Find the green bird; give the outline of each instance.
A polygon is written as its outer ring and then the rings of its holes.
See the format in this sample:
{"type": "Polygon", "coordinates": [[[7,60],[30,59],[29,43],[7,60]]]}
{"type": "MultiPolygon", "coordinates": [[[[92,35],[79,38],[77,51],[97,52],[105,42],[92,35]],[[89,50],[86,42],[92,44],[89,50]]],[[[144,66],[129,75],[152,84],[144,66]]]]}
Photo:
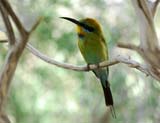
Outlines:
{"type": "MultiPolygon", "coordinates": [[[[79,21],[76,20],[72,18],[66,17],[60,17],[62,18],[72,22],[76,24],[77,25],[77,29],[76,29],[78,37],[78,45],[81,53],[87,64],[97,64],[101,62],[105,61],[109,59],[108,54],[108,50],[107,45],[104,38],[100,24],[94,19],[90,18],[86,18],[79,21]]],[[[110,106],[111,108],[110,107],[113,116],[116,116],[115,113],[113,105],[113,100],[111,91],[110,86],[108,79],[109,73],[109,69],[108,67],[106,68],[102,68],[94,70],[93,71],[96,76],[101,82],[104,94],[106,106],[110,106]]]]}

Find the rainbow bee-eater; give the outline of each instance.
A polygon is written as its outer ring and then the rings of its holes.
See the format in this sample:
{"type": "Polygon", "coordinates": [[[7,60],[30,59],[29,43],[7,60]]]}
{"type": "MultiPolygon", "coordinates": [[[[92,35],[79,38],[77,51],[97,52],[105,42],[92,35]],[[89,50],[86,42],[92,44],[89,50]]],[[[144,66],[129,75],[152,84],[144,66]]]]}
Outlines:
{"type": "MultiPolygon", "coordinates": [[[[97,64],[103,61],[105,61],[109,59],[108,54],[108,50],[107,45],[104,38],[102,30],[100,25],[95,19],[89,18],[82,19],[78,21],[72,18],[64,17],[60,17],[62,18],[72,22],[77,25],[77,29],[76,29],[78,37],[78,45],[81,53],[83,57],[87,64],[97,64]]],[[[111,91],[110,86],[108,79],[109,73],[109,69],[108,67],[104,68],[101,68],[93,70],[93,71],[96,76],[101,82],[104,94],[106,106],[110,106],[111,108],[111,112],[113,108],[113,113],[112,111],[113,116],[115,116],[113,104],[113,100],[111,91]]]]}

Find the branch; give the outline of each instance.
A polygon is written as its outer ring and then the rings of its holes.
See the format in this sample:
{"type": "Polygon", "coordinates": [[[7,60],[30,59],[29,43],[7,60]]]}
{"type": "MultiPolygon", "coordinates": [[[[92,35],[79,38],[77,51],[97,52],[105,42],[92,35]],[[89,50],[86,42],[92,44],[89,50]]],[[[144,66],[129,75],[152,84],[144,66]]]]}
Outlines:
{"type": "Polygon", "coordinates": [[[26,35],[27,32],[19,19],[13,10],[8,1],[9,0],[1,0],[3,5],[8,13],[11,17],[16,26],[19,31],[21,35],[26,35]]]}
{"type": "Polygon", "coordinates": [[[7,43],[8,41],[4,39],[5,40],[1,39],[0,38],[0,43],[7,43]]]}
{"type": "MultiPolygon", "coordinates": [[[[0,0],[0,7],[2,14],[2,16],[6,26],[8,35],[9,43],[14,44],[16,45],[11,45],[13,46],[9,48],[5,59],[4,64],[0,72],[0,122],[8,123],[6,122],[2,116],[5,116],[1,114],[4,114],[3,109],[5,105],[5,102],[7,97],[8,91],[12,78],[14,74],[19,60],[28,41],[30,34],[31,36],[32,31],[34,31],[37,26],[38,26],[39,22],[38,20],[33,26],[30,32],[28,33],[21,23],[19,19],[13,11],[10,5],[7,0],[0,0]],[[14,33],[12,29],[12,25],[10,23],[10,19],[9,21],[8,15],[10,15],[13,20],[13,21],[17,27],[18,31],[19,29],[20,35],[21,37],[19,41],[17,40],[19,39],[15,39],[14,33]]],[[[1,41],[4,42],[4,40],[1,41]]]]}
{"type": "Polygon", "coordinates": [[[152,17],[151,14],[151,13],[147,4],[147,1],[145,0],[137,0],[137,3],[139,8],[143,13],[146,19],[151,26],[153,22],[151,21],[153,21],[151,17],[152,17]]]}
{"type": "Polygon", "coordinates": [[[50,58],[47,56],[43,54],[36,49],[30,44],[28,42],[27,47],[27,49],[33,54],[42,60],[53,65],[55,65],[59,67],[71,70],[80,71],[90,71],[92,70],[101,68],[110,66],[120,63],[126,64],[130,67],[135,68],[140,71],[146,74],[147,76],[150,75],[153,77],[148,70],[148,68],[146,66],[142,65],[135,61],[130,59],[131,58],[125,58],[121,56],[119,56],[113,60],[111,61],[105,61],[98,64],[93,64],[80,66],[70,65],[72,64],[61,63],[57,61],[53,60],[55,59],[50,58]]]}
{"type": "Polygon", "coordinates": [[[121,48],[124,48],[137,51],[138,53],[140,49],[140,47],[133,44],[129,43],[118,42],[117,46],[121,48]]]}
{"type": "Polygon", "coordinates": [[[146,74],[146,76],[149,76],[150,74],[148,69],[147,66],[141,64],[133,60],[129,59],[131,58],[120,57],[122,56],[115,58],[121,63],[126,64],[130,67],[135,68],[140,71],[146,74]]]}
{"type": "Polygon", "coordinates": [[[135,45],[130,43],[126,43],[118,42],[117,45],[118,47],[127,49],[136,51],[138,53],[142,56],[144,55],[143,49],[138,46],[135,45]]]}
{"type": "MultiPolygon", "coordinates": [[[[101,68],[111,66],[116,64],[121,63],[128,65],[130,67],[135,68],[140,71],[144,73],[148,76],[149,75],[158,80],[159,80],[158,77],[155,76],[147,67],[147,66],[139,64],[139,63],[135,61],[130,59],[131,58],[125,58],[121,56],[117,56],[117,58],[113,59],[115,60],[100,62],[102,63],[96,64],[84,65],[78,66],[66,63],[62,63],[55,60],[45,55],[32,46],[31,44],[27,43],[27,46],[26,47],[31,53],[39,58],[45,62],[47,62],[48,63],[56,66],[59,67],[66,69],[77,71],[90,71],[92,70],[101,68]]],[[[140,47],[130,44],[119,43],[118,46],[122,48],[132,49],[135,50],[140,47]]]]}
{"type": "Polygon", "coordinates": [[[8,42],[8,39],[6,33],[5,33],[1,31],[0,32],[0,43],[4,43],[8,42]]]}
{"type": "MultiPolygon", "coordinates": [[[[15,44],[15,40],[16,41],[12,26],[11,27],[11,23],[8,17],[8,15],[5,9],[2,4],[1,2],[0,4],[0,9],[2,16],[4,24],[5,22],[5,26],[6,28],[8,33],[7,33],[9,38],[9,42],[11,46],[12,45],[15,44]]],[[[3,41],[4,43],[4,40],[3,41]]],[[[1,40],[1,42],[2,42],[2,41],[1,40]]]]}
{"type": "Polygon", "coordinates": [[[11,123],[7,115],[3,113],[1,113],[0,116],[0,123],[11,123]]]}
{"type": "Polygon", "coordinates": [[[147,49],[153,51],[156,49],[159,49],[159,44],[157,36],[154,25],[153,16],[151,10],[150,8],[149,10],[149,5],[147,1],[145,0],[131,0],[135,9],[135,11],[139,20],[140,28],[140,47],[144,49],[147,49]]]}
{"type": "Polygon", "coordinates": [[[160,53],[158,50],[155,54],[154,52],[155,55],[151,55],[150,52],[148,53],[142,49],[138,46],[134,45],[135,44],[125,43],[119,42],[117,45],[118,47],[127,49],[131,50],[135,50],[136,51],[144,58],[148,58],[147,60],[151,63],[152,67],[152,68],[148,66],[145,66],[145,67],[141,65],[140,64],[141,68],[139,68],[140,71],[146,73],[146,75],[150,75],[154,78],[159,81],[160,79],[160,73],[157,67],[156,68],[156,64],[159,64],[159,61],[158,63],[154,62],[153,64],[152,60],[154,59],[158,59],[158,56],[157,58],[156,54],[160,54],[160,53]],[[142,71],[141,67],[142,68],[144,69],[142,71]]]}
{"type": "Polygon", "coordinates": [[[148,1],[150,6],[150,7],[153,17],[155,16],[157,8],[159,4],[160,0],[156,0],[155,2],[148,1]]]}
{"type": "Polygon", "coordinates": [[[145,65],[139,63],[133,60],[129,59],[131,58],[120,57],[122,56],[116,58],[116,60],[120,62],[119,63],[127,64],[129,67],[135,68],[143,73],[147,74],[146,75],[146,76],[150,76],[149,75],[158,81],[160,81],[159,73],[155,74],[152,70],[151,68],[150,70],[150,66],[149,68],[147,64],[145,65]]]}
{"type": "Polygon", "coordinates": [[[35,30],[42,21],[44,18],[42,15],[41,17],[39,17],[33,25],[30,31],[29,30],[30,35],[34,30],[35,32],[35,30]]]}
{"type": "Polygon", "coordinates": [[[45,55],[40,52],[30,44],[28,42],[27,47],[27,49],[33,54],[42,60],[50,64],[55,65],[59,67],[72,70],[79,71],[88,71],[104,67],[113,65],[119,63],[117,60],[115,60],[108,62],[107,61],[99,63],[100,64],[95,64],[80,66],[70,65],[72,64],[61,63],[45,55]]]}
{"type": "Polygon", "coordinates": [[[152,6],[151,8],[151,3],[146,0],[132,0],[133,5],[135,9],[136,14],[139,20],[140,34],[140,49],[138,53],[140,54],[150,69],[156,76],[160,78],[159,72],[160,66],[159,62],[160,60],[160,50],[159,43],[155,29],[154,22],[154,15],[152,14],[155,9],[153,10],[152,7],[157,8],[159,1],[159,0],[152,4],[152,6]]]}

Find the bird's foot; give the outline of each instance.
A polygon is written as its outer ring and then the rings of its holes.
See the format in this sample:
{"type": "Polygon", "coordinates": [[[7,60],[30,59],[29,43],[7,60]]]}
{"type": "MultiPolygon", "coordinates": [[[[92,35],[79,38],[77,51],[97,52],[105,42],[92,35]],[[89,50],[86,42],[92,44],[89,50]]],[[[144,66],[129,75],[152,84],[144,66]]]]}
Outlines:
{"type": "Polygon", "coordinates": [[[100,68],[100,64],[98,63],[95,64],[97,68],[98,70],[100,68]]]}
{"type": "Polygon", "coordinates": [[[90,69],[90,64],[88,62],[87,67],[87,71],[91,70],[90,69]]]}

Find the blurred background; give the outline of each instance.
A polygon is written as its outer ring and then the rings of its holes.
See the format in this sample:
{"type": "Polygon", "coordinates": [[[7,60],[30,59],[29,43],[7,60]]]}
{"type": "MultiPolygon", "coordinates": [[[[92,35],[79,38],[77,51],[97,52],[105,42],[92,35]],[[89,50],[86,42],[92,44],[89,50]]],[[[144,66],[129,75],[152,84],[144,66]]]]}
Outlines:
{"type": "MultiPolygon", "coordinates": [[[[92,72],[77,72],[60,68],[46,63],[34,56],[26,49],[21,58],[11,85],[8,98],[7,111],[12,122],[13,123],[76,123],[74,122],[83,123],[160,123],[160,83],[148,76],[134,69],[122,64],[115,65],[110,67],[110,74],[109,78],[113,95],[117,119],[112,118],[110,111],[105,105],[102,89],[100,84],[92,72]]],[[[139,55],[135,52],[124,49],[117,48],[116,43],[120,41],[123,42],[130,42],[134,44],[139,44],[138,24],[131,1],[129,0],[69,0],[9,0],[13,8],[27,29],[30,29],[33,24],[39,16],[43,16],[44,19],[35,31],[30,38],[29,42],[43,53],[58,61],[69,63],[76,65],[84,65],[85,63],[77,47],[77,37],[75,31],[75,25],[67,21],[61,19],[58,17],[65,16],[77,19],[88,17],[96,18],[101,23],[106,41],[108,44],[110,59],[119,55],[129,56],[133,59],[143,64],[143,61],[139,55]]],[[[4,65],[3,64],[7,49],[7,45],[3,44],[0,44],[0,65],[4,65]]],[[[160,11],[159,9],[155,19],[156,29],[159,37],[160,35],[160,11]]],[[[1,17],[0,20],[0,30],[5,32],[5,30],[1,17]]]]}

